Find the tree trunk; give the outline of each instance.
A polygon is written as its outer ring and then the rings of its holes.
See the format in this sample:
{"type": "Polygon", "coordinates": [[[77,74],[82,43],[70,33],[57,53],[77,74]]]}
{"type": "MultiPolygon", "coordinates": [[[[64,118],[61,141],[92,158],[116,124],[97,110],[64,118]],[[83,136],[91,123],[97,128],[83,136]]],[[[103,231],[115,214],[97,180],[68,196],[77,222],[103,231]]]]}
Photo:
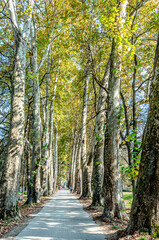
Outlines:
{"type": "Polygon", "coordinates": [[[75,148],[74,155],[73,170],[72,182],[73,192],[77,191],[75,190],[76,180],[76,175],[77,161],[78,147],[79,143],[79,139],[77,135],[77,131],[75,134],[75,148]]]}
{"type": "Polygon", "coordinates": [[[57,86],[58,72],[56,76],[55,83],[53,92],[53,96],[50,104],[50,121],[49,138],[49,154],[50,170],[50,176],[48,182],[49,180],[49,194],[52,194],[54,191],[54,160],[53,155],[54,157],[53,153],[54,149],[52,148],[54,148],[53,133],[53,109],[54,105],[55,97],[57,86]]]}
{"type": "MultiPolygon", "coordinates": [[[[32,147],[29,141],[30,140],[30,136],[32,124],[32,118],[33,116],[32,111],[31,102],[29,102],[28,109],[28,114],[27,121],[25,129],[25,144],[26,150],[25,154],[26,162],[26,172],[27,178],[26,182],[27,186],[27,199],[25,203],[26,204],[31,204],[32,202],[32,192],[31,175],[31,157],[32,147]]],[[[28,72],[31,72],[31,68],[29,59],[27,59],[28,72]]],[[[30,78],[30,82],[31,90],[33,87],[33,80],[34,79],[30,78]]]]}
{"type": "MultiPolygon", "coordinates": [[[[107,118],[107,122],[105,138],[104,163],[104,182],[103,186],[104,194],[104,209],[103,214],[107,217],[112,218],[116,217],[118,218],[122,218],[122,215],[125,215],[123,210],[122,203],[123,203],[122,198],[122,192],[120,179],[119,158],[119,148],[120,126],[120,78],[119,74],[120,70],[120,59],[118,54],[119,48],[117,48],[117,41],[115,37],[112,42],[112,46],[110,60],[110,75],[108,85],[108,99],[107,118]]],[[[126,16],[126,8],[129,1],[125,1],[120,3],[119,8],[119,13],[121,20],[122,25],[124,21],[126,16]]],[[[119,30],[123,26],[119,26],[119,30]]]]}
{"type": "MultiPolygon", "coordinates": [[[[138,145],[136,144],[137,140],[137,126],[136,109],[136,88],[135,90],[136,85],[136,81],[137,65],[137,57],[135,53],[134,58],[134,64],[135,68],[134,66],[133,81],[132,85],[133,101],[133,132],[135,136],[136,139],[133,142],[134,145],[133,146],[134,148],[138,148],[138,145]]],[[[133,149],[133,164],[135,164],[135,163],[137,159],[136,159],[138,155],[138,151],[137,149],[133,149]]],[[[135,179],[132,179],[132,188],[134,194],[136,183],[135,179]]]]}
{"type": "Polygon", "coordinates": [[[31,172],[30,174],[31,166],[31,160],[30,153],[30,149],[27,145],[26,160],[26,164],[27,180],[27,200],[25,204],[29,204],[32,203],[32,199],[31,197],[32,193],[31,178],[30,180],[31,172]]]}
{"type": "Polygon", "coordinates": [[[45,105],[45,117],[44,128],[44,132],[43,149],[44,147],[43,153],[44,161],[45,161],[42,168],[43,172],[43,180],[42,182],[43,196],[47,196],[48,194],[48,181],[50,169],[49,152],[49,133],[49,90],[50,72],[50,50],[48,54],[47,69],[46,86],[45,105]]]}
{"type": "MultiPolygon", "coordinates": [[[[128,112],[127,107],[123,93],[122,92],[120,93],[123,104],[124,110],[125,119],[126,127],[126,133],[124,137],[122,133],[121,134],[122,140],[123,140],[126,141],[126,148],[127,146],[128,159],[128,163],[130,168],[132,168],[132,152],[131,141],[127,141],[126,140],[127,135],[128,137],[130,133],[130,126],[128,118],[128,112]]],[[[132,188],[133,191],[134,181],[131,176],[132,188]]]]}
{"type": "Polygon", "coordinates": [[[81,139],[79,135],[78,139],[77,152],[76,162],[75,169],[75,181],[74,185],[75,184],[74,188],[74,192],[77,192],[79,195],[81,191],[80,190],[81,188],[80,183],[81,175],[80,177],[81,170],[81,166],[80,162],[81,156],[81,139]]]}
{"type": "Polygon", "coordinates": [[[93,166],[93,157],[94,149],[94,145],[92,145],[92,141],[93,143],[92,139],[94,138],[90,138],[90,142],[89,147],[90,145],[89,149],[90,147],[88,157],[87,167],[88,169],[88,194],[91,198],[92,196],[92,182],[93,166]]]}
{"type": "MultiPolygon", "coordinates": [[[[102,199],[103,191],[102,187],[103,187],[104,164],[103,160],[104,154],[104,131],[106,116],[106,105],[107,93],[105,89],[101,88],[100,89],[99,94],[98,107],[96,120],[95,127],[95,134],[94,147],[93,166],[93,194],[92,205],[97,206],[101,206],[99,205],[103,204],[102,199]]],[[[103,84],[102,82],[103,87],[107,89],[110,66],[110,61],[109,61],[106,68],[105,75],[103,79],[103,84]]]]}
{"type": "Polygon", "coordinates": [[[73,141],[72,152],[71,161],[70,178],[71,176],[70,181],[70,186],[74,187],[73,188],[73,192],[75,189],[75,170],[76,162],[77,146],[77,140],[78,142],[77,135],[77,131],[73,129],[72,128],[73,141]]]}
{"type": "Polygon", "coordinates": [[[57,186],[57,182],[58,168],[58,132],[56,127],[55,128],[54,146],[54,153],[53,157],[54,161],[54,193],[56,190],[57,186]]]}
{"type": "Polygon", "coordinates": [[[53,102],[55,101],[51,101],[50,106],[50,122],[49,126],[50,124],[49,131],[49,166],[50,164],[49,175],[50,175],[48,181],[49,194],[50,196],[53,192],[53,104],[54,106],[53,102]]]}
{"type": "Polygon", "coordinates": [[[40,94],[38,70],[37,61],[37,50],[36,33],[35,24],[33,21],[31,29],[32,45],[32,70],[34,75],[33,84],[32,95],[33,93],[33,134],[32,132],[33,140],[33,144],[32,161],[31,178],[33,186],[32,187],[32,202],[40,202],[41,192],[40,173],[40,169],[39,165],[41,160],[41,129],[40,104],[40,94]]]}
{"type": "MultiPolygon", "coordinates": [[[[20,175],[21,161],[23,150],[24,124],[24,104],[25,88],[26,54],[27,43],[29,36],[30,29],[31,13],[26,17],[22,32],[20,30],[17,19],[17,15],[14,3],[12,0],[4,0],[11,22],[15,43],[15,53],[14,66],[12,80],[12,86],[11,107],[10,130],[8,143],[7,150],[7,157],[6,155],[4,174],[1,192],[0,195],[1,201],[0,205],[1,205],[0,217],[4,218],[7,216],[14,216],[18,214],[18,199],[19,181],[20,175]]],[[[29,0],[29,5],[33,6],[33,2],[29,0]]]]}
{"type": "Polygon", "coordinates": [[[151,87],[150,102],[147,124],[146,125],[143,137],[143,141],[141,159],[137,184],[134,197],[131,211],[131,215],[129,225],[127,230],[130,234],[137,230],[142,231],[147,231],[152,234],[153,230],[158,238],[159,236],[159,146],[158,148],[159,140],[159,34],[158,37],[157,46],[154,64],[154,76],[151,87]]]}
{"type": "Polygon", "coordinates": [[[81,135],[81,166],[82,172],[81,170],[82,176],[82,189],[81,196],[84,197],[90,197],[88,191],[88,169],[87,164],[86,147],[86,133],[87,109],[87,101],[88,89],[90,74],[90,58],[87,63],[85,77],[84,93],[83,96],[83,105],[82,118],[81,135]]]}
{"type": "Polygon", "coordinates": [[[117,67],[115,62],[116,54],[116,50],[115,41],[113,40],[111,57],[110,70],[110,74],[108,90],[109,94],[107,114],[107,121],[105,146],[104,161],[104,210],[103,214],[108,217],[112,218],[116,217],[120,218],[121,217],[120,208],[118,188],[119,172],[118,173],[119,155],[119,118],[120,97],[119,99],[120,91],[120,78],[116,77],[113,71],[114,67],[116,69],[117,67]]]}

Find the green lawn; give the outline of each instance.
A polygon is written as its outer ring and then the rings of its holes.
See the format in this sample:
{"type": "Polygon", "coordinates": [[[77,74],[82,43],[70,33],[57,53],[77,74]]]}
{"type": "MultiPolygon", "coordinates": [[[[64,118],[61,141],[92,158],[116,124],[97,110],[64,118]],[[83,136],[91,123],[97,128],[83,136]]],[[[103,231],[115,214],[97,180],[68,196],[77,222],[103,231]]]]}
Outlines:
{"type": "Polygon", "coordinates": [[[123,196],[125,203],[126,210],[127,209],[131,209],[132,199],[133,201],[133,196],[132,192],[123,192],[123,196]]]}

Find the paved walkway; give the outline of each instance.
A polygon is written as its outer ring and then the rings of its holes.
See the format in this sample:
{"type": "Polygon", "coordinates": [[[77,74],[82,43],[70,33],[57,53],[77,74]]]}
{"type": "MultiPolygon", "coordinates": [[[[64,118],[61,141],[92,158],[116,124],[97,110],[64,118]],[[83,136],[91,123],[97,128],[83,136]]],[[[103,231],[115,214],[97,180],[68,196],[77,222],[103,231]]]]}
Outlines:
{"type": "Polygon", "coordinates": [[[22,232],[13,240],[104,240],[105,237],[100,228],[92,219],[87,212],[84,211],[81,205],[74,195],[70,194],[68,190],[61,190],[53,197],[37,215],[36,217],[32,219],[27,227],[22,230],[22,232]]]}

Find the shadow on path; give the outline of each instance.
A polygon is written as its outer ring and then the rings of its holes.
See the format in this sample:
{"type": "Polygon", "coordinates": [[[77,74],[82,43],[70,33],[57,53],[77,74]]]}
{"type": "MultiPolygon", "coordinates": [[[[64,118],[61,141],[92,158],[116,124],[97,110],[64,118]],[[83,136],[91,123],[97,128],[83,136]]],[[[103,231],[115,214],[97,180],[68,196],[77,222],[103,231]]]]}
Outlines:
{"type": "Polygon", "coordinates": [[[22,230],[22,232],[13,240],[71,240],[75,239],[80,240],[104,240],[105,237],[99,225],[97,225],[87,213],[83,209],[81,205],[75,197],[75,196],[71,194],[68,190],[62,190],[57,193],[49,203],[38,213],[36,217],[32,219],[28,226],[22,230]]]}

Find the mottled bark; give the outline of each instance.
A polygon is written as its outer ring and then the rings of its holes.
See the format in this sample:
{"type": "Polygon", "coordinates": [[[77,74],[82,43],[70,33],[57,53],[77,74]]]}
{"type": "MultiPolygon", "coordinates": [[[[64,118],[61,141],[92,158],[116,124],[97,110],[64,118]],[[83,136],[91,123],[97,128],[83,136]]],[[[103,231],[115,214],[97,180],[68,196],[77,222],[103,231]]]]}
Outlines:
{"type": "MultiPolygon", "coordinates": [[[[30,140],[30,136],[32,124],[32,109],[31,102],[29,102],[28,110],[28,114],[26,126],[25,131],[25,142],[26,150],[25,154],[26,164],[26,170],[27,178],[26,182],[27,186],[27,199],[25,203],[26,204],[30,204],[32,201],[31,194],[32,194],[31,177],[31,157],[32,147],[29,141],[30,140]]],[[[28,58],[27,60],[28,72],[31,72],[31,66],[28,58]]],[[[33,87],[33,80],[34,79],[30,78],[30,82],[31,90],[33,87]]]]}
{"type": "MultiPolygon", "coordinates": [[[[138,145],[136,144],[137,140],[137,124],[136,107],[136,82],[137,66],[137,57],[135,53],[134,58],[134,67],[135,65],[134,70],[133,77],[132,90],[133,106],[133,128],[134,134],[136,134],[135,140],[133,142],[134,146],[132,147],[137,148],[138,148],[138,145]]],[[[133,162],[131,163],[135,164],[135,163],[137,159],[136,159],[138,155],[138,151],[137,149],[133,149],[133,162]]],[[[136,185],[136,183],[135,179],[132,179],[132,187],[133,193],[134,193],[136,185]]]]}
{"type": "Polygon", "coordinates": [[[27,144],[26,151],[26,156],[25,154],[26,162],[26,167],[27,181],[26,180],[27,188],[27,197],[26,204],[30,204],[32,201],[31,196],[32,192],[32,188],[30,183],[31,183],[30,177],[31,175],[30,171],[31,169],[31,158],[30,154],[31,150],[29,146],[27,144]]]}
{"type": "Polygon", "coordinates": [[[48,186],[49,195],[51,195],[53,192],[53,101],[51,101],[50,106],[50,118],[49,122],[50,120],[49,127],[49,161],[48,159],[49,163],[50,167],[49,166],[49,171],[48,186]]]}
{"type": "MultiPolygon", "coordinates": [[[[127,230],[130,234],[137,230],[142,231],[147,231],[150,233],[154,231],[159,232],[159,145],[159,85],[159,34],[158,37],[154,66],[154,77],[151,85],[150,102],[148,117],[143,137],[142,152],[141,157],[141,161],[139,169],[139,173],[134,197],[131,211],[131,215],[129,225],[127,230]]],[[[159,237],[159,234],[156,236],[159,237]]]]}
{"type": "Polygon", "coordinates": [[[40,201],[41,193],[40,172],[40,168],[39,166],[41,158],[41,129],[40,104],[40,95],[39,80],[38,71],[39,71],[37,63],[37,48],[36,33],[36,29],[34,21],[33,21],[31,26],[31,30],[32,50],[32,55],[31,59],[32,67],[32,71],[34,76],[33,81],[32,96],[33,94],[33,131],[32,135],[33,139],[33,146],[32,159],[31,176],[31,180],[33,185],[32,188],[32,202],[38,202],[40,201]]]}
{"type": "Polygon", "coordinates": [[[110,73],[108,90],[109,94],[108,102],[107,115],[107,122],[106,133],[105,138],[106,138],[105,142],[104,165],[104,215],[111,218],[116,217],[121,217],[119,204],[118,197],[119,199],[118,192],[118,186],[119,174],[118,170],[119,156],[119,117],[120,97],[119,99],[120,91],[120,78],[116,77],[113,71],[113,69],[115,69],[119,66],[117,66],[115,61],[116,55],[116,48],[115,41],[113,40],[111,57],[110,62],[110,73]]]}
{"type": "Polygon", "coordinates": [[[77,156],[78,150],[79,138],[78,140],[77,130],[72,129],[73,141],[72,150],[71,161],[70,176],[70,187],[71,185],[74,192],[75,190],[75,186],[76,178],[75,173],[76,175],[77,156]]]}
{"type": "Polygon", "coordinates": [[[73,128],[72,131],[72,137],[73,141],[72,148],[71,163],[71,165],[70,172],[71,170],[70,175],[70,186],[73,186],[74,178],[74,165],[75,157],[76,143],[76,132],[73,128]]]}
{"type": "Polygon", "coordinates": [[[54,180],[54,166],[53,161],[54,163],[53,154],[53,150],[52,152],[53,148],[53,109],[54,105],[55,97],[57,86],[58,73],[56,76],[54,88],[53,93],[52,99],[50,105],[50,121],[49,138],[49,157],[50,169],[49,186],[49,193],[52,194],[54,190],[53,188],[54,184],[53,182],[54,180]]]}
{"type": "MultiPolygon", "coordinates": [[[[25,203],[26,204],[31,204],[32,202],[32,192],[31,177],[31,158],[32,146],[29,141],[30,135],[30,129],[29,127],[28,137],[25,139],[26,143],[25,155],[26,163],[26,173],[27,177],[26,181],[27,187],[27,199],[25,203]]],[[[31,126],[31,122],[29,125],[31,126]]]]}
{"type": "Polygon", "coordinates": [[[86,132],[87,114],[87,101],[88,89],[90,74],[90,59],[88,59],[87,66],[86,65],[85,82],[84,88],[83,101],[83,106],[82,117],[81,134],[81,166],[82,172],[81,170],[82,175],[82,179],[81,177],[82,183],[82,189],[81,196],[83,197],[87,197],[89,196],[88,187],[88,169],[87,164],[86,147],[86,132]]]}
{"type": "MultiPolygon", "coordinates": [[[[0,217],[4,218],[8,215],[10,216],[18,214],[18,203],[17,205],[18,197],[19,181],[20,175],[21,161],[23,150],[24,124],[24,107],[25,85],[25,78],[26,58],[26,54],[27,42],[29,37],[31,17],[31,13],[27,15],[23,26],[19,27],[17,18],[16,7],[13,0],[4,0],[10,19],[13,32],[14,36],[15,48],[14,65],[12,79],[12,86],[11,107],[10,130],[8,143],[7,150],[7,157],[6,155],[4,174],[0,196],[1,201],[0,206],[1,206],[0,217]]],[[[29,1],[29,5],[33,6],[33,1],[29,1]]]]}
{"type": "MultiPolygon", "coordinates": [[[[122,215],[126,215],[124,213],[122,197],[122,192],[120,179],[119,158],[119,148],[120,126],[120,68],[120,62],[121,60],[117,52],[122,50],[117,46],[117,41],[115,36],[112,42],[112,46],[110,60],[110,74],[108,84],[108,96],[107,119],[107,123],[105,137],[104,164],[104,182],[103,186],[104,196],[104,209],[103,214],[110,218],[118,217],[116,218],[122,218],[122,215]]],[[[119,14],[121,21],[119,28],[119,33],[124,22],[126,15],[126,8],[129,1],[125,1],[120,3],[119,8],[119,14]]]]}
{"type": "Polygon", "coordinates": [[[73,190],[75,193],[75,186],[76,178],[76,174],[77,160],[78,149],[79,141],[78,136],[76,131],[75,136],[75,148],[73,162],[73,169],[72,180],[72,184],[73,190]]]}
{"type": "Polygon", "coordinates": [[[88,166],[88,195],[92,197],[92,192],[93,194],[92,189],[92,182],[93,166],[93,160],[94,146],[92,144],[93,141],[91,140],[94,138],[90,138],[90,142],[89,147],[90,145],[89,149],[90,147],[89,151],[88,156],[87,168],[88,166]]]}
{"type": "Polygon", "coordinates": [[[81,179],[81,165],[80,161],[81,157],[81,138],[79,137],[78,139],[77,152],[76,164],[75,169],[75,182],[74,191],[78,193],[79,195],[81,192],[81,185],[80,187],[81,179]]]}
{"type": "Polygon", "coordinates": [[[48,53],[47,68],[46,85],[45,103],[45,115],[44,130],[43,147],[43,154],[44,162],[42,168],[42,186],[43,196],[47,196],[48,194],[48,181],[50,174],[49,175],[50,169],[49,152],[49,117],[49,91],[50,73],[50,50],[48,53]]]}
{"type": "Polygon", "coordinates": [[[103,185],[104,165],[103,159],[104,157],[104,136],[105,130],[104,130],[106,118],[106,105],[107,93],[105,89],[109,88],[108,87],[108,81],[110,66],[110,60],[107,65],[105,73],[102,84],[104,88],[100,88],[99,94],[98,105],[96,121],[95,126],[95,133],[94,146],[93,165],[93,194],[92,205],[96,206],[100,206],[104,202],[102,201],[103,197],[103,188],[102,190],[103,185]]]}
{"type": "Polygon", "coordinates": [[[55,146],[53,148],[54,152],[53,156],[54,164],[54,177],[53,175],[54,179],[54,193],[56,190],[57,186],[57,182],[58,168],[58,131],[56,127],[55,128],[54,141],[53,145],[55,146]]]}

